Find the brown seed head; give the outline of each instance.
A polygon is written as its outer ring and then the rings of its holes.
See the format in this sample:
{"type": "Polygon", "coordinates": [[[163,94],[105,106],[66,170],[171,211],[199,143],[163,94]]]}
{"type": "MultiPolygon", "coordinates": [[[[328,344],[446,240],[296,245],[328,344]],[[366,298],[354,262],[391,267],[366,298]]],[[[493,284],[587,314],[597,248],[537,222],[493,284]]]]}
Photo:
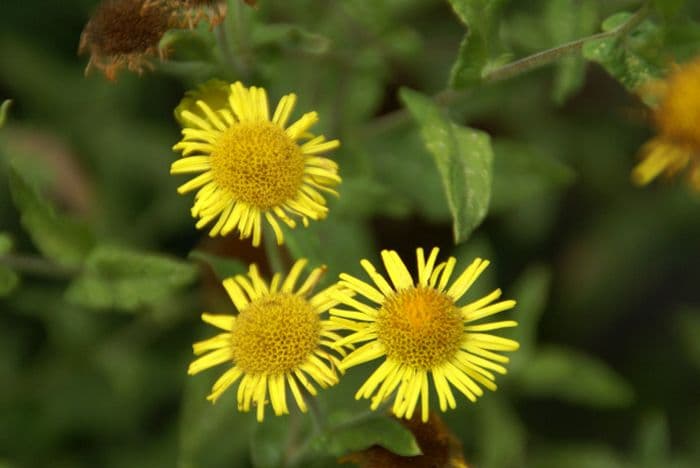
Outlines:
{"type": "Polygon", "coordinates": [[[172,11],[161,3],[150,0],[105,0],[99,6],[85,27],[81,36],[79,53],[90,52],[90,61],[86,69],[86,74],[93,65],[102,70],[109,79],[114,79],[118,70],[123,67],[141,73],[144,67],[152,67],[149,58],[162,53],[158,48],[159,41],[168,29],[172,11]]]}

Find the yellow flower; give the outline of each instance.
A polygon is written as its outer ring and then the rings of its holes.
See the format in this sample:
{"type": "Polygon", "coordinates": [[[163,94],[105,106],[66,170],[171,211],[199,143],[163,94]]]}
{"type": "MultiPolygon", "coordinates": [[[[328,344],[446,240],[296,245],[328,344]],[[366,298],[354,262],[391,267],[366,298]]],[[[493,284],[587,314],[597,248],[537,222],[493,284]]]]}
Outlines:
{"type": "Polygon", "coordinates": [[[506,369],[502,365],[510,360],[498,352],[518,350],[519,344],[515,341],[483,332],[516,326],[513,320],[471,324],[486,317],[513,308],[517,302],[510,300],[496,302],[502,291],[497,289],[481,299],[462,306],[456,305],[490,262],[478,258],[447,287],[457,260],[453,257],[436,265],[438,248],[433,248],[426,262],[423,249],[417,250],[418,281],[414,281],[398,254],[393,251],[382,251],[382,259],[393,286],[365,259],[360,263],[374,283],[370,284],[343,273],[339,285],[365,296],[374,305],[367,305],[338,290],[332,296],[351,310],[331,309],[332,321],[353,332],[335,346],[353,345],[367,342],[349,354],[341,363],[342,370],[382,357],[386,358],[356,393],[356,398],[372,398],[371,408],[375,409],[397,389],[392,410],[397,417],[411,418],[420,399],[422,420],[427,422],[429,415],[429,375],[431,373],[441,412],[457,406],[451,387],[455,388],[473,402],[484,393],[479,385],[491,390],[496,389],[494,372],[505,375],[506,369]]]}
{"type": "Polygon", "coordinates": [[[302,412],[307,410],[304,394],[316,395],[317,391],[313,382],[324,388],[336,384],[339,359],[329,347],[341,337],[332,331],[335,325],[319,316],[337,303],[328,293],[335,288],[327,289],[307,298],[325,269],[315,268],[300,287],[294,289],[307,260],[296,261],[285,280],[278,272],[269,284],[260,276],[256,265],[251,265],[248,274],[226,279],[223,284],[239,313],[235,316],[203,313],[202,320],[224,331],[209,339],[193,344],[195,355],[203,355],[189,365],[188,374],[193,375],[216,365],[227,363],[231,366],[214,384],[208,399],[214,402],[232,385],[240,380],[237,393],[238,410],[248,412],[253,404],[257,405],[257,420],[262,422],[266,404],[270,402],[275,415],[288,414],[287,386],[302,412]]]}
{"type": "Polygon", "coordinates": [[[228,99],[230,88],[230,84],[220,79],[211,79],[199,85],[196,89],[187,91],[182,99],[174,111],[175,118],[182,127],[188,127],[187,121],[182,116],[182,112],[187,111],[191,112],[202,118],[206,118],[206,114],[195,104],[199,100],[205,101],[214,112],[220,112],[228,107],[228,99]]]}
{"type": "Polygon", "coordinates": [[[632,171],[632,181],[639,185],[646,185],[663,173],[669,177],[691,165],[688,175],[690,185],[696,190],[700,191],[700,57],[690,63],[676,67],[665,80],[656,81],[645,87],[644,91],[659,102],[654,112],[654,121],[659,134],[643,146],[640,153],[642,160],[632,171]]]}
{"type": "Polygon", "coordinates": [[[295,94],[284,95],[270,119],[265,89],[253,87],[247,88],[237,81],[229,87],[226,108],[216,110],[217,104],[200,99],[194,102],[201,113],[183,109],[179,115],[187,125],[182,129],[183,139],[173,149],[182,152],[183,157],[172,164],[170,174],[201,173],[177,189],[182,194],[198,189],[191,214],[199,219],[196,225],[199,229],[213,222],[209,236],[226,235],[235,229],[239,230],[241,238],[252,237],[253,246],[258,246],[261,240],[263,215],[274,231],[278,245],[284,242],[278,219],[293,229],[297,223],[289,215],[298,216],[306,227],[309,219],[318,220],[327,217],[326,201],[321,191],[337,195],[333,187],[341,181],[336,163],[321,155],[340,146],[338,140],[326,141],[325,137],[313,135],[307,132],[319,120],[316,112],[308,112],[291,125],[287,125],[296,100],[295,94]]]}

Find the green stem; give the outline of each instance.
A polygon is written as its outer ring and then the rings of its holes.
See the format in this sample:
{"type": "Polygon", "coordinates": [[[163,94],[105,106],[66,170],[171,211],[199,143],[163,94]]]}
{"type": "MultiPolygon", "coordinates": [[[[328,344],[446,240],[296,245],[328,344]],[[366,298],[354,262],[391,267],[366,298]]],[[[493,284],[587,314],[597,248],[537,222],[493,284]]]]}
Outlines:
{"type": "Polygon", "coordinates": [[[269,226],[266,226],[263,231],[263,242],[268,264],[272,272],[282,272],[286,270],[284,262],[281,253],[280,248],[277,244],[275,234],[269,226]]]}
{"type": "Polygon", "coordinates": [[[56,279],[70,279],[79,273],[79,269],[65,267],[52,262],[42,257],[18,254],[7,254],[0,257],[0,263],[18,272],[30,275],[46,277],[56,279]]]}
{"type": "MultiPolygon", "coordinates": [[[[572,53],[580,51],[584,44],[589,41],[623,36],[627,34],[643,21],[649,15],[649,5],[646,1],[636,13],[631,16],[627,21],[613,30],[595,34],[543,51],[539,52],[486,72],[482,78],[484,82],[493,82],[507,79],[527,72],[539,67],[553,62],[572,53]]],[[[409,116],[405,108],[384,115],[376,119],[362,132],[361,136],[368,137],[379,135],[396,128],[410,121],[409,116]]],[[[446,89],[433,96],[433,100],[440,106],[447,107],[459,99],[465,97],[466,92],[446,89]]]]}
{"type": "Polygon", "coordinates": [[[592,35],[566,43],[561,45],[523,58],[486,72],[483,76],[483,80],[489,82],[507,79],[529,71],[533,69],[553,62],[563,57],[581,50],[585,43],[590,41],[624,36],[643,21],[649,13],[649,7],[647,2],[641,8],[624,23],[612,30],[592,35]]]}

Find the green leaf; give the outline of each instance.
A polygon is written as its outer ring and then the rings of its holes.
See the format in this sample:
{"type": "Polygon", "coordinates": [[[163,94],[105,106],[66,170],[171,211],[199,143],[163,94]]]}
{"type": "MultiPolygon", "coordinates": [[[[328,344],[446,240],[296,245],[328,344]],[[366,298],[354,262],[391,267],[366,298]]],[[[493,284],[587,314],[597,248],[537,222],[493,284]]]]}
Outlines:
{"type": "Polygon", "coordinates": [[[313,448],[316,453],[321,453],[338,457],[363,450],[375,445],[380,446],[396,454],[407,457],[423,454],[412,433],[400,423],[391,417],[371,417],[352,424],[330,429],[316,437],[313,441],[313,448]]]}
{"type": "MultiPolygon", "coordinates": [[[[562,44],[580,37],[584,37],[593,33],[595,29],[597,16],[596,11],[596,3],[591,0],[578,1],[572,0],[549,0],[545,12],[545,19],[551,39],[553,44],[562,44]]],[[[557,62],[552,89],[552,98],[558,104],[562,104],[583,86],[585,75],[585,60],[579,55],[573,55],[562,58],[557,62]]]]}
{"type": "Polygon", "coordinates": [[[3,101],[0,105],[0,128],[2,128],[6,122],[9,111],[9,109],[13,101],[8,99],[3,101]]]}
{"type": "Polygon", "coordinates": [[[67,298],[71,303],[93,308],[113,308],[133,311],[142,307],[158,304],[194,281],[198,272],[194,265],[166,257],[137,251],[107,246],[98,246],[87,258],[82,274],[72,282],[67,291],[67,298]]]}
{"type": "Polygon", "coordinates": [[[528,372],[528,361],[534,352],[537,335],[537,328],[541,315],[546,307],[551,281],[551,270],[543,265],[534,265],[527,269],[520,277],[512,289],[512,297],[518,302],[511,317],[518,322],[518,326],[513,330],[511,337],[520,343],[520,349],[512,355],[510,368],[514,372],[520,371],[528,372]]]}
{"type": "Polygon", "coordinates": [[[265,46],[277,44],[286,48],[297,49],[312,54],[322,54],[328,51],[331,45],[331,41],[328,37],[318,34],[309,31],[296,25],[288,24],[258,24],[252,32],[251,41],[257,46],[265,46]]]}
{"type": "MultiPolygon", "coordinates": [[[[288,440],[292,431],[291,417],[299,417],[299,414],[292,416],[274,417],[256,425],[250,441],[250,452],[253,465],[260,468],[273,468],[287,465],[284,461],[285,452],[288,447],[288,440]]],[[[301,424],[297,419],[296,424],[301,424]]]]}
{"type": "Polygon", "coordinates": [[[669,456],[670,452],[670,437],[668,423],[666,418],[662,412],[653,412],[645,415],[638,430],[634,452],[635,466],[641,468],[654,468],[667,466],[671,465],[669,456]]]}
{"type": "Polygon", "coordinates": [[[494,51],[497,47],[497,26],[496,22],[503,0],[449,0],[450,5],[461,21],[468,29],[460,45],[457,59],[452,68],[450,75],[450,87],[458,89],[466,88],[481,82],[484,70],[494,64],[489,61],[495,55],[494,51]]]}
{"type": "Polygon", "coordinates": [[[225,393],[214,405],[204,397],[211,391],[212,380],[199,376],[187,378],[180,413],[179,432],[178,468],[193,468],[231,465],[232,460],[241,461],[246,460],[249,449],[249,441],[256,426],[255,416],[236,410],[235,392],[231,391],[225,393]]]}
{"type": "Polygon", "coordinates": [[[237,259],[218,256],[204,251],[194,250],[188,256],[188,258],[201,261],[211,267],[217,277],[221,280],[240,274],[245,274],[247,271],[247,267],[244,263],[237,259]]]}
{"type": "Polygon", "coordinates": [[[428,97],[407,89],[402,89],[400,95],[406,106],[421,128],[421,135],[425,146],[433,156],[442,180],[449,208],[453,218],[453,233],[456,244],[465,241],[476,227],[482,222],[488,211],[491,194],[493,152],[488,134],[468,127],[459,126],[450,121],[428,97]]]}
{"type": "Polygon", "coordinates": [[[12,250],[14,244],[12,238],[9,233],[4,232],[0,232],[0,255],[4,255],[12,250]]]}
{"type": "Polygon", "coordinates": [[[526,441],[526,430],[512,406],[500,395],[489,395],[479,402],[477,413],[479,427],[476,431],[479,447],[478,453],[480,453],[479,466],[494,468],[504,468],[524,466],[526,441]]]}
{"type": "Polygon", "coordinates": [[[0,297],[7,296],[16,288],[19,283],[19,276],[12,270],[4,265],[0,265],[0,297]]]}
{"type": "Polygon", "coordinates": [[[608,408],[625,407],[633,401],[634,394],[633,390],[627,382],[604,363],[594,358],[575,351],[557,347],[539,348],[536,353],[529,359],[526,372],[518,373],[517,380],[523,392],[529,395],[539,397],[553,397],[566,401],[592,407],[608,408]]]}
{"type": "Polygon", "coordinates": [[[676,322],[676,329],[679,336],[680,342],[683,347],[685,357],[694,365],[696,369],[700,371],[700,309],[694,308],[690,308],[680,312],[677,317],[676,322]]]}
{"type": "Polygon", "coordinates": [[[682,6],[686,3],[686,0],[652,0],[652,4],[655,10],[659,12],[663,18],[667,21],[677,14],[682,6]]]}
{"type": "Polygon", "coordinates": [[[10,191],[15,204],[21,215],[21,223],[29,234],[38,250],[44,255],[62,265],[72,267],[80,265],[94,245],[94,239],[92,233],[86,225],[64,217],[56,213],[51,205],[33,188],[16,168],[11,165],[9,172],[10,191]]]}
{"type": "MultiPolygon", "coordinates": [[[[639,25],[635,29],[624,36],[587,41],[582,51],[585,58],[598,63],[604,67],[606,71],[631,91],[636,90],[640,85],[649,80],[661,76],[664,70],[663,63],[664,59],[661,55],[661,30],[648,19],[639,25]]],[[[620,26],[630,19],[631,13],[618,13],[605,20],[602,26],[604,31],[611,31],[620,26]]]]}

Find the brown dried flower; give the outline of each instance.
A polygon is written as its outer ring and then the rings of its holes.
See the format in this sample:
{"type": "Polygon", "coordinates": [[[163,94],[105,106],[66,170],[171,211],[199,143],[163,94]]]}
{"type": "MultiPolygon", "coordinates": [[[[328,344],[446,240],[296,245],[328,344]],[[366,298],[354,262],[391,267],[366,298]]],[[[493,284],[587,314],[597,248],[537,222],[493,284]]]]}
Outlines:
{"type": "Polygon", "coordinates": [[[148,0],[105,0],[98,7],[82,32],[79,48],[79,54],[90,53],[90,59],[85,70],[86,74],[94,67],[100,69],[109,80],[114,80],[119,69],[126,68],[140,74],[146,68],[153,68],[151,58],[157,55],[163,60],[165,52],[158,47],[159,42],[170,26],[172,11],[160,1],[148,0]]]}
{"type": "Polygon", "coordinates": [[[187,28],[192,29],[196,27],[200,21],[205,20],[209,22],[212,28],[223,22],[227,12],[227,3],[223,0],[166,0],[167,5],[173,12],[174,21],[179,28],[187,28]]]}

